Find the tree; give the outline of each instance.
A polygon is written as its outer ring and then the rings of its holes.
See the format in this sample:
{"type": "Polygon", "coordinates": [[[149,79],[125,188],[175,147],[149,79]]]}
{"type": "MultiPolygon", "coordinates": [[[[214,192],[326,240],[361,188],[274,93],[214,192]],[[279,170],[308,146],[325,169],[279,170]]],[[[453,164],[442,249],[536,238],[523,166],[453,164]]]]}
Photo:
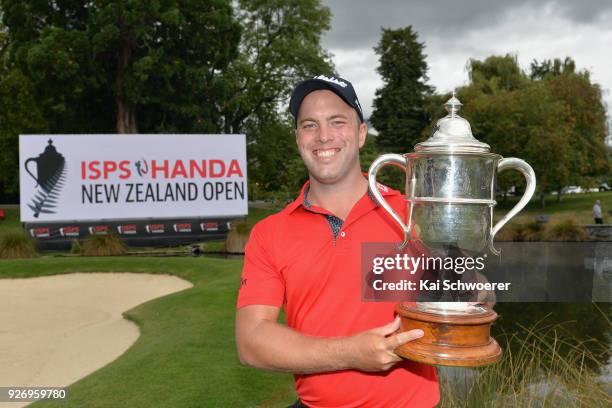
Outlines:
{"type": "Polygon", "coordinates": [[[517,57],[515,55],[507,54],[504,56],[491,56],[482,61],[471,59],[468,64],[469,75],[471,84],[475,85],[483,93],[490,94],[500,90],[516,90],[522,87],[528,80],[518,65],[517,57]]]}
{"type": "Polygon", "coordinates": [[[46,130],[46,124],[37,106],[34,96],[33,84],[17,70],[8,70],[5,63],[5,56],[8,45],[8,33],[5,26],[0,23],[0,150],[0,195],[19,193],[18,172],[19,165],[18,142],[18,134],[23,133],[34,133],[46,130]]]}
{"type": "Polygon", "coordinates": [[[599,178],[609,171],[609,163],[605,141],[607,134],[606,109],[603,103],[601,88],[590,81],[590,75],[588,71],[575,72],[575,62],[569,56],[562,62],[556,58],[552,64],[548,61],[546,65],[552,68],[541,76],[542,69],[536,76],[532,71],[532,77],[541,78],[542,82],[549,88],[554,98],[566,106],[566,115],[565,119],[571,126],[569,162],[570,180],[571,184],[587,186],[598,186],[599,178]]]}
{"type": "MultiPolygon", "coordinates": [[[[220,109],[223,116],[223,128],[226,133],[240,133],[247,121],[259,119],[267,120],[269,115],[278,116],[279,104],[286,101],[294,85],[306,78],[319,74],[333,74],[333,69],[329,55],[322,49],[320,42],[323,32],[329,29],[331,16],[328,8],[321,5],[319,0],[240,0],[237,13],[242,24],[242,36],[240,44],[240,54],[228,67],[223,76],[231,85],[220,109]]],[[[284,105],[282,111],[286,110],[284,105]]]]}
{"type": "Polygon", "coordinates": [[[49,2],[2,0],[3,20],[9,31],[9,44],[6,61],[9,66],[19,70],[33,83],[37,100],[51,132],[100,132],[115,130],[120,133],[167,131],[216,131],[221,123],[215,103],[225,91],[225,85],[219,75],[236,56],[240,30],[229,2],[217,0],[169,0],[162,2],[112,0],[104,2],[49,2]]]}
{"type": "Polygon", "coordinates": [[[533,80],[541,80],[551,76],[558,76],[562,74],[571,74],[575,73],[576,66],[574,60],[567,56],[563,62],[557,58],[551,61],[550,59],[539,62],[534,59],[531,64],[530,71],[530,78],[533,80]]]}
{"type": "Polygon", "coordinates": [[[375,92],[374,109],[370,119],[379,134],[376,140],[379,147],[387,151],[402,152],[409,151],[419,139],[424,128],[429,125],[431,119],[425,109],[426,98],[433,94],[433,88],[427,84],[427,64],[423,53],[424,45],[418,42],[417,33],[413,31],[412,26],[399,29],[383,29],[381,40],[375,48],[376,53],[380,56],[380,64],[376,71],[382,76],[383,86],[375,92]]]}
{"type": "Polygon", "coordinates": [[[292,160],[297,156],[293,122],[287,114],[287,100],[293,88],[298,82],[318,74],[333,74],[333,69],[329,56],[320,45],[321,36],[329,28],[331,12],[317,0],[259,0],[253,1],[241,0],[238,5],[237,15],[242,23],[242,35],[239,55],[222,75],[223,80],[229,85],[223,98],[217,102],[222,120],[222,130],[227,133],[246,133],[248,142],[249,180],[265,191],[279,191],[283,194],[293,194],[297,190],[294,178],[301,179],[305,171],[303,165],[296,165],[292,160]]]}
{"type": "MultiPolygon", "coordinates": [[[[492,151],[503,155],[523,158],[533,166],[536,173],[539,194],[543,206],[545,194],[556,191],[559,200],[562,188],[569,184],[586,185],[608,171],[608,159],[604,143],[606,132],[606,119],[599,86],[591,83],[588,71],[575,73],[575,64],[571,58],[540,63],[533,61],[531,74],[527,76],[519,67],[515,57],[508,55],[502,57],[490,57],[483,61],[470,60],[470,85],[459,89],[459,97],[464,104],[463,115],[470,120],[474,136],[491,145],[492,151]]],[[[519,176],[503,173],[498,180],[503,190],[519,182],[519,176]]],[[[430,102],[427,108],[439,117],[439,113],[430,102]]]]}
{"type": "MultiPolygon", "coordinates": [[[[531,86],[512,91],[502,90],[491,95],[482,94],[466,103],[462,115],[470,121],[473,134],[477,139],[490,145],[492,152],[500,154],[505,157],[518,157],[529,163],[534,169],[537,179],[537,187],[542,205],[546,193],[559,190],[568,183],[570,173],[567,164],[569,160],[571,125],[563,119],[566,113],[565,106],[554,98],[549,89],[542,84],[532,84],[531,86]]],[[[503,192],[513,185],[521,185],[525,182],[517,172],[507,171],[500,174],[498,185],[503,192]]],[[[461,90],[458,98],[463,98],[461,90]]]]}

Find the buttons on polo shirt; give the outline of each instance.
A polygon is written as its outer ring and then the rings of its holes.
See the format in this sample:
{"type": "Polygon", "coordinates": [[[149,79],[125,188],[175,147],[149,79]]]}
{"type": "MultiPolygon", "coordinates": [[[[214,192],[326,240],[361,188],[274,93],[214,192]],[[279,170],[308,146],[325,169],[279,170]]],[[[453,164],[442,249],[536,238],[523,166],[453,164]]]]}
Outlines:
{"type": "Polygon", "coordinates": [[[340,237],[345,237],[346,235],[345,231],[341,231],[343,232],[340,232],[340,237]]]}

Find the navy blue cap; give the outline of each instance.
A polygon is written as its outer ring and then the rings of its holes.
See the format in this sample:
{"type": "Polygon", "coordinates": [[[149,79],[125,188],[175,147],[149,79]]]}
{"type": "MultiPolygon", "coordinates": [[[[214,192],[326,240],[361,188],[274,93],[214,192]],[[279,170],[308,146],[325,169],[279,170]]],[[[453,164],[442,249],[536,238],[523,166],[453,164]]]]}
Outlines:
{"type": "Polygon", "coordinates": [[[348,81],[342,78],[322,75],[318,75],[311,79],[306,80],[297,85],[290,98],[289,109],[297,122],[299,110],[304,98],[310,93],[317,90],[329,90],[337,94],[343,101],[356,110],[361,122],[364,122],[362,109],[352,84],[348,81]]]}

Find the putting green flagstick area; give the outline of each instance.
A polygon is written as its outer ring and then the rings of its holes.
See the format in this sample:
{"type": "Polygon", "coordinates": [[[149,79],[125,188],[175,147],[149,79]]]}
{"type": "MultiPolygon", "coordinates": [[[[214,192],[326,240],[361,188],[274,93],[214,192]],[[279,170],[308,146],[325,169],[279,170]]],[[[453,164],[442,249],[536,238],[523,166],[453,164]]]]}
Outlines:
{"type": "Polygon", "coordinates": [[[127,257],[89,258],[62,258],[42,257],[33,259],[0,261],[0,278],[22,278],[76,272],[135,272],[176,275],[193,283],[193,288],[147,302],[125,313],[125,317],[138,325],[141,333],[135,344],[116,360],[70,386],[68,402],[36,402],[33,407],[177,407],[283,407],[296,400],[292,376],[287,374],[270,373],[240,365],[235,349],[234,326],[235,303],[243,261],[208,258],[131,258],[127,257]]]}

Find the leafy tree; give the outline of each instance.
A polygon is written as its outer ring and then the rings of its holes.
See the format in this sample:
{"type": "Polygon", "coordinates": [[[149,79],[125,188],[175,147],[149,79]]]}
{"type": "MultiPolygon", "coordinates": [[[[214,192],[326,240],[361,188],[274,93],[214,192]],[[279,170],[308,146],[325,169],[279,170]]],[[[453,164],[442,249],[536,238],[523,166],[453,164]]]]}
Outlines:
{"type": "MultiPolygon", "coordinates": [[[[248,121],[265,122],[270,119],[268,115],[279,118],[279,104],[285,102],[296,83],[318,74],[330,74],[334,72],[329,56],[320,45],[321,36],[330,26],[330,12],[328,8],[321,5],[319,0],[240,0],[237,13],[242,24],[242,34],[239,57],[232,61],[222,77],[232,86],[227,88],[228,93],[222,99],[221,112],[223,116],[223,128],[226,133],[241,133],[248,121]]],[[[281,110],[285,111],[286,107],[282,106],[281,110]]]]}
{"type": "MultiPolygon", "coordinates": [[[[537,62],[532,63],[532,73],[528,76],[521,70],[515,56],[507,55],[503,57],[490,57],[482,61],[470,60],[470,85],[459,89],[458,96],[465,106],[461,114],[469,120],[475,137],[491,145],[491,150],[506,157],[519,157],[530,163],[536,172],[539,195],[543,206],[545,194],[555,191],[560,192],[563,187],[572,184],[584,185],[593,184],[597,177],[609,172],[608,161],[604,141],[606,133],[606,119],[599,86],[590,82],[589,71],[575,73],[575,64],[572,59],[537,62]]],[[[443,116],[442,103],[449,95],[429,97],[426,108],[431,115],[438,118],[443,116]]],[[[498,183],[503,192],[513,185],[521,185],[521,176],[504,171],[499,178],[498,183]]]]}
{"type": "Polygon", "coordinates": [[[557,76],[563,74],[571,74],[575,73],[576,66],[574,60],[567,56],[563,62],[557,58],[553,60],[548,59],[540,62],[534,59],[531,64],[530,71],[530,78],[533,80],[542,80],[549,76],[557,76]]]}
{"type": "Polygon", "coordinates": [[[329,56],[320,45],[321,36],[330,26],[330,11],[317,0],[262,0],[250,1],[239,1],[237,14],[242,22],[242,35],[239,55],[222,75],[224,81],[229,85],[224,96],[219,102],[223,131],[227,133],[246,133],[248,140],[249,178],[252,184],[265,191],[279,191],[281,195],[294,195],[302,184],[296,185],[296,180],[302,180],[305,173],[304,166],[294,163],[295,158],[299,159],[296,147],[293,122],[286,113],[289,94],[297,83],[316,74],[333,74],[333,69],[329,56]]]}
{"type": "Polygon", "coordinates": [[[589,186],[597,185],[598,178],[609,171],[609,163],[605,141],[607,135],[606,116],[606,110],[602,100],[602,93],[599,85],[591,83],[589,71],[575,72],[575,62],[569,57],[562,62],[558,58],[553,61],[551,70],[543,76],[542,82],[549,88],[554,98],[565,105],[566,109],[565,121],[570,124],[571,130],[568,165],[570,173],[570,184],[589,186]]]}
{"type": "Polygon", "coordinates": [[[17,194],[19,190],[18,177],[18,137],[19,133],[30,133],[46,131],[46,124],[37,106],[34,96],[33,84],[18,70],[8,70],[5,63],[5,56],[8,45],[8,33],[5,26],[0,23],[0,148],[0,194],[17,194]]]}
{"type": "Polygon", "coordinates": [[[2,109],[0,120],[0,193],[15,194],[19,193],[19,179],[18,175],[19,169],[18,137],[20,133],[39,133],[47,131],[47,124],[38,108],[34,94],[34,85],[18,70],[13,70],[2,74],[0,81],[0,105],[2,109]]]}
{"type": "Polygon", "coordinates": [[[515,90],[520,88],[526,83],[527,79],[525,75],[519,67],[516,56],[509,54],[503,56],[491,56],[482,61],[471,59],[468,65],[469,75],[471,83],[477,87],[483,93],[490,94],[500,90],[515,90]]]}
{"type": "Polygon", "coordinates": [[[387,151],[404,152],[412,149],[413,145],[419,141],[423,129],[432,121],[425,109],[426,98],[432,94],[433,88],[427,84],[427,65],[423,51],[424,43],[419,43],[417,33],[413,31],[412,26],[399,29],[382,29],[382,39],[375,48],[376,53],[380,56],[380,64],[377,70],[383,80],[383,87],[377,90],[374,102],[374,110],[370,119],[379,134],[376,140],[379,147],[387,151]]]}
{"type": "MultiPolygon", "coordinates": [[[[548,88],[542,84],[534,84],[528,87],[512,91],[503,90],[491,95],[482,94],[466,103],[462,115],[470,121],[473,133],[476,138],[490,145],[492,152],[500,154],[505,157],[518,157],[528,162],[534,169],[537,179],[537,186],[542,204],[546,192],[559,190],[568,183],[570,172],[566,164],[569,160],[571,125],[564,121],[565,109],[564,105],[555,99],[548,88]]],[[[523,185],[522,176],[515,172],[507,171],[500,174],[498,185],[505,192],[511,185],[523,185]]],[[[460,91],[459,98],[463,96],[460,91]]]]}
{"type": "Polygon", "coordinates": [[[3,20],[9,31],[9,44],[6,61],[9,66],[20,70],[34,85],[36,97],[44,117],[49,121],[49,130],[66,132],[109,131],[114,129],[121,134],[141,131],[216,131],[221,121],[214,103],[224,92],[225,85],[219,75],[236,55],[240,31],[229,2],[220,0],[169,0],[162,2],[110,0],[105,2],[50,2],[2,0],[3,20]]]}

